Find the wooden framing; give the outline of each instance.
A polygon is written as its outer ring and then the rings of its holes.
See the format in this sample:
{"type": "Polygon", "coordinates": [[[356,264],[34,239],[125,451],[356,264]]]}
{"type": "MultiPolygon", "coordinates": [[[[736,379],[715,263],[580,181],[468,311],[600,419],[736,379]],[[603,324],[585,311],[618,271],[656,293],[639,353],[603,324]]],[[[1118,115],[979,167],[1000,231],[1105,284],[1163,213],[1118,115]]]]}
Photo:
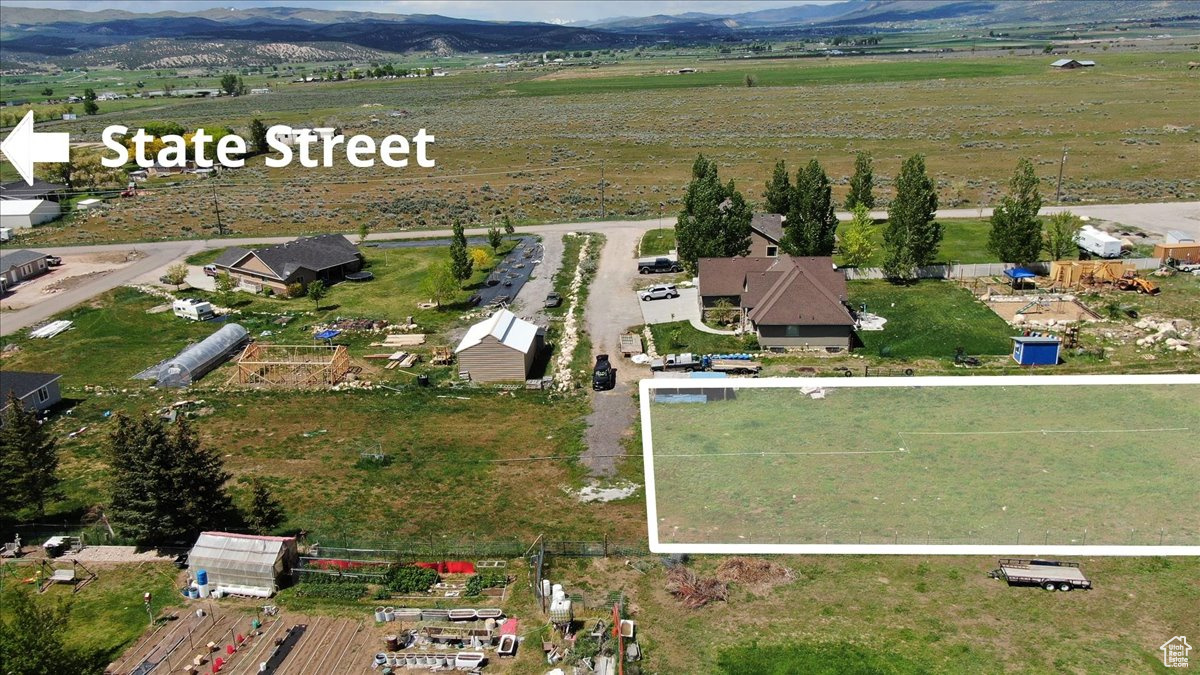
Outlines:
{"type": "Polygon", "coordinates": [[[231,380],[243,385],[289,388],[315,388],[332,386],[340,382],[350,369],[349,355],[345,346],[313,345],[276,345],[253,342],[244,349],[237,362],[237,369],[231,380]]]}

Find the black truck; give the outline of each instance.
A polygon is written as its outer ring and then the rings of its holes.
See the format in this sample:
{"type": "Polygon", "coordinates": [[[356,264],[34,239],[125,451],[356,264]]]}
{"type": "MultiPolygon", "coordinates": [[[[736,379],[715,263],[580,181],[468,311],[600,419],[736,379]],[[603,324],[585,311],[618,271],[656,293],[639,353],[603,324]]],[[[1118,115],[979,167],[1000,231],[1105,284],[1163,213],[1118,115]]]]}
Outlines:
{"type": "Polygon", "coordinates": [[[610,363],[608,354],[601,354],[596,357],[596,361],[593,372],[593,390],[598,391],[609,390],[615,388],[616,378],[616,372],[610,363]]]}
{"type": "Polygon", "coordinates": [[[640,274],[665,273],[676,273],[682,271],[682,267],[678,261],[663,257],[649,259],[643,259],[638,261],[638,270],[640,274]]]}

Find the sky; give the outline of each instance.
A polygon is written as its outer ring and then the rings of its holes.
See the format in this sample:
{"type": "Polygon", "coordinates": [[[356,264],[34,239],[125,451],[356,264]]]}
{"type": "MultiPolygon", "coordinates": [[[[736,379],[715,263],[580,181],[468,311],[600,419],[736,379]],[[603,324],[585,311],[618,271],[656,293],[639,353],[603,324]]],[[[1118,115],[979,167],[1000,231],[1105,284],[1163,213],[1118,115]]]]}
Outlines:
{"type": "Polygon", "coordinates": [[[195,11],[217,7],[232,8],[280,6],[406,14],[438,14],[469,19],[562,22],[594,20],[622,16],[640,16],[694,12],[728,14],[807,4],[828,4],[834,0],[410,0],[3,0],[5,5],[93,11],[103,9],[119,9],[134,12],[195,11]]]}

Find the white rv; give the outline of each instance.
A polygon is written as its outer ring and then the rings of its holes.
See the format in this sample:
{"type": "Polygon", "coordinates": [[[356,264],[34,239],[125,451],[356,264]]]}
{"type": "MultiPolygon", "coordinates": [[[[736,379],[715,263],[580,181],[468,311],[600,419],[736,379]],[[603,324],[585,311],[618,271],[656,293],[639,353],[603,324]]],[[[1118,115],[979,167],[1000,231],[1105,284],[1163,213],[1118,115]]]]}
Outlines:
{"type": "Polygon", "coordinates": [[[1079,231],[1076,238],[1076,242],[1081,250],[1093,256],[1101,258],[1120,258],[1122,253],[1122,244],[1121,240],[1091,225],[1084,225],[1079,231]]]}
{"type": "Polygon", "coordinates": [[[172,306],[174,314],[178,317],[199,321],[212,318],[216,315],[210,302],[193,299],[181,299],[174,301],[172,306]]]}

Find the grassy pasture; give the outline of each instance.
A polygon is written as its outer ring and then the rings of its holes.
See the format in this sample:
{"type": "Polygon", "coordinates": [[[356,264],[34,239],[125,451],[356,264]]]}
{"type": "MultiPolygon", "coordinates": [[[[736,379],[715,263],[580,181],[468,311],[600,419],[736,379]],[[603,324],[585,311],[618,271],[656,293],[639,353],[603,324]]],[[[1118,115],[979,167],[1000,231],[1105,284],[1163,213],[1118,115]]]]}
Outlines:
{"type": "Polygon", "coordinates": [[[751,543],[913,543],[1197,544],[1200,535],[1193,518],[1180,505],[1200,501],[1200,487],[1191,478],[1200,468],[1200,460],[1189,449],[1200,422],[1200,386],[1176,385],[1096,386],[910,387],[827,389],[825,400],[812,400],[794,389],[737,390],[735,400],[704,405],[651,404],[661,538],[668,542],[751,543]]]}

